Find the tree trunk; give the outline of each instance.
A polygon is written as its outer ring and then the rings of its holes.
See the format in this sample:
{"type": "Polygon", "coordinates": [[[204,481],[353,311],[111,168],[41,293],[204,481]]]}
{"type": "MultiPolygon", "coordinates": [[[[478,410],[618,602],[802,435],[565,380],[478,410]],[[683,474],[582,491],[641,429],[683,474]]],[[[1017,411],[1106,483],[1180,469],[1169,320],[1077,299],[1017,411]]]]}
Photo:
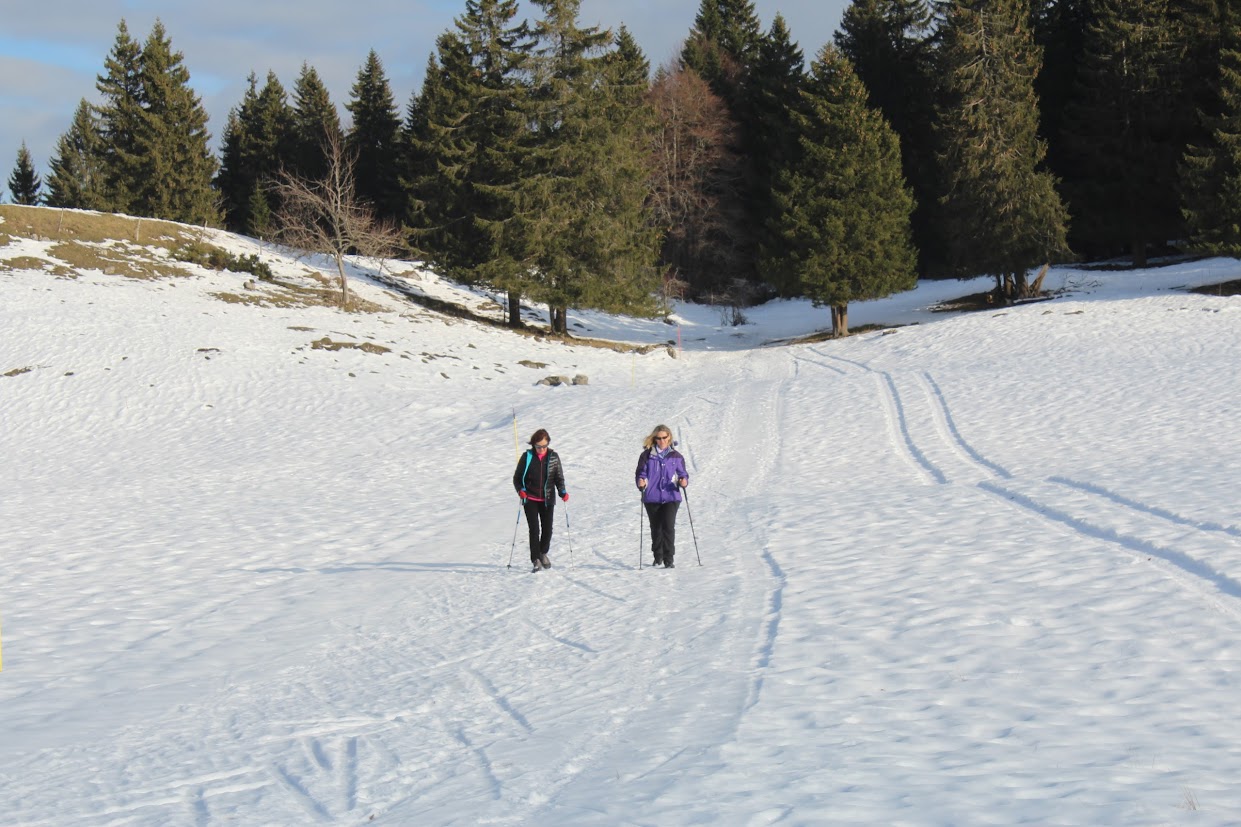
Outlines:
{"type": "Polygon", "coordinates": [[[340,299],[342,308],[348,308],[349,302],[349,294],[343,258],[337,255],[335,259],[338,272],[341,295],[340,299]]]}
{"type": "Polygon", "coordinates": [[[550,329],[553,334],[567,335],[567,309],[562,307],[554,307],[550,309],[550,329]]]}
{"type": "Polygon", "coordinates": [[[833,304],[831,308],[832,324],[832,332],[834,337],[844,337],[848,335],[848,304],[833,304]]]}
{"type": "Polygon", "coordinates": [[[508,293],[508,326],[519,329],[522,325],[520,310],[520,292],[510,290],[508,293]]]}

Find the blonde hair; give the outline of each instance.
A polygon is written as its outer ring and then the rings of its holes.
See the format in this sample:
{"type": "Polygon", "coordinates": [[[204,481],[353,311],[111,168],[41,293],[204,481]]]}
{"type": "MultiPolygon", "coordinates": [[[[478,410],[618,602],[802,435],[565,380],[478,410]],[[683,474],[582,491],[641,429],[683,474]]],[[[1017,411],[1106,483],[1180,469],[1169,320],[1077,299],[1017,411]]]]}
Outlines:
{"type": "MultiPolygon", "coordinates": [[[[666,433],[671,437],[672,432],[666,425],[660,424],[655,427],[648,436],[643,440],[643,449],[652,449],[655,445],[655,436],[661,433],[666,433]]],[[[669,441],[671,446],[671,438],[669,441]]]]}

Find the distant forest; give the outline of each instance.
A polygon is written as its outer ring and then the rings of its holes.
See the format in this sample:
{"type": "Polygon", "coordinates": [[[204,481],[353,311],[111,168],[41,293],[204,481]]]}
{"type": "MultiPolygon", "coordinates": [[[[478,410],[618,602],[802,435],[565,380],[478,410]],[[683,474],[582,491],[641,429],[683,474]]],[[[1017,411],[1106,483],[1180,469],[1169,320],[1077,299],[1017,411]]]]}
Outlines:
{"type": "Polygon", "coordinates": [[[808,61],[781,15],[764,28],[750,0],[703,0],[677,59],[653,68],[629,32],[580,26],[578,0],[527,0],[533,19],[518,19],[516,0],[464,0],[464,8],[430,53],[422,86],[400,111],[377,53],[366,55],[341,116],[314,67],[305,63],[289,91],[274,73],[256,77],[228,116],[217,157],[210,149],[206,113],[161,22],[140,42],[122,20],[97,80],[98,103],[80,102],[42,181],[24,144],[8,182],[15,203],[101,210],[219,227],[279,241],[282,182],[325,183],[344,172],[356,202],[398,232],[407,253],[449,277],[506,293],[515,326],[521,300],[547,303],[561,332],[570,308],[654,314],[673,297],[741,307],[776,296],[804,296],[831,308],[837,333],[847,332],[847,304],[910,288],[917,279],[993,275],[997,304],[1029,297],[1028,274],[1046,263],[1121,258],[1137,267],[1168,253],[1241,255],[1241,0],[852,0],[833,39],[808,61]]]}

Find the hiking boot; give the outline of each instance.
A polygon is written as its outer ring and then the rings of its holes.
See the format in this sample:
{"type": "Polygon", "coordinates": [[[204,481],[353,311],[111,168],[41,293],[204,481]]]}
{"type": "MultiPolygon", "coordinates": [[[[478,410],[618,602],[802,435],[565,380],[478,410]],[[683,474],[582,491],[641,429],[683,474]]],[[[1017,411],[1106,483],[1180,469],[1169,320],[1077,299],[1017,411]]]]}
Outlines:
{"type": "Polygon", "coordinates": [[[536,573],[541,571],[542,567],[539,561],[533,561],[532,573],[536,573]]]}
{"type": "Polygon", "coordinates": [[[671,559],[667,559],[664,563],[664,567],[669,569],[674,568],[674,564],[671,559]]]}
{"type": "Polygon", "coordinates": [[[658,557],[654,558],[653,567],[657,567],[662,565],[663,563],[662,559],[658,557]]]}
{"type": "Polygon", "coordinates": [[[550,569],[552,565],[547,555],[545,554],[540,556],[539,561],[543,569],[550,569]]]}

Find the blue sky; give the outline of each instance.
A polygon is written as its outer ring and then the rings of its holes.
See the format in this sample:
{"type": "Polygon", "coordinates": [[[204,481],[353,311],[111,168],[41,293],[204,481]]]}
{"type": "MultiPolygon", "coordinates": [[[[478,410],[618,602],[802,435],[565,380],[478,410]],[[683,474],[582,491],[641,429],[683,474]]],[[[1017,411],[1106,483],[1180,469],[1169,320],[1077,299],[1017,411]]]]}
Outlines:
{"type": "MultiPolygon", "coordinates": [[[[43,176],[58,137],[67,130],[79,100],[96,101],[95,78],[114,42],[119,21],[125,19],[134,39],[144,40],[157,17],[161,19],[175,49],[183,53],[193,86],[207,108],[214,147],[229,110],[240,102],[251,70],[262,80],[270,69],[290,89],[304,61],[317,68],[341,112],[359,68],[372,48],[379,54],[401,110],[416,91],[435,40],[465,8],[465,0],[352,0],[348,3],[219,0],[209,3],[159,3],[142,0],[53,0],[34,4],[20,0],[0,0],[0,129],[0,187],[5,202],[10,198],[6,183],[23,140],[43,176]]],[[[654,66],[669,60],[692,26],[700,0],[582,0],[580,19],[584,25],[627,26],[654,66]]],[[[808,59],[833,36],[848,0],[756,0],[755,7],[765,30],[780,12],[808,59]]],[[[522,3],[525,15],[538,10],[532,4],[522,3]]]]}

